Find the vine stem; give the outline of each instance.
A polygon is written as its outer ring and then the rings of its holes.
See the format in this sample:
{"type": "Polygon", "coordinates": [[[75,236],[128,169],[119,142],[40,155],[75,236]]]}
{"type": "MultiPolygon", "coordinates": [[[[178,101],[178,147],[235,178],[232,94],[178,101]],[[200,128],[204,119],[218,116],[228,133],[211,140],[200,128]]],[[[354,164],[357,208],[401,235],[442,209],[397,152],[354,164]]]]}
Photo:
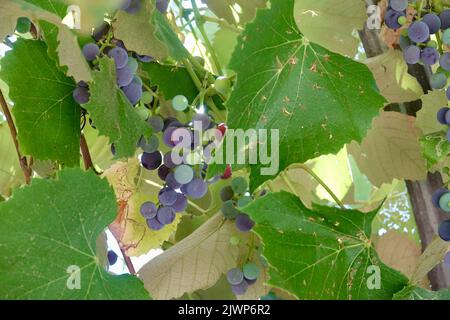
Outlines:
{"type": "Polygon", "coordinates": [[[3,112],[8,124],[14,144],[21,168],[24,174],[26,184],[30,184],[31,181],[32,171],[29,165],[26,157],[21,154],[17,137],[17,131],[13,119],[6,101],[3,94],[0,89],[0,102],[3,112]]]}
{"type": "Polygon", "coordinates": [[[195,0],[191,0],[191,2],[194,12],[195,19],[199,30],[202,35],[203,38],[206,46],[208,50],[211,55],[213,62],[218,73],[223,74],[223,72],[221,66],[214,49],[207,35],[206,31],[204,27],[204,22],[196,3],[195,0]]]}
{"type": "Polygon", "coordinates": [[[313,170],[307,166],[303,164],[296,164],[291,166],[288,170],[291,169],[301,169],[305,171],[315,179],[328,193],[334,200],[342,209],[346,209],[344,205],[341,201],[326,184],[319,176],[315,174],[313,170]]]}
{"type": "Polygon", "coordinates": [[[83,133],[81,133],[80,140],[80,147],[83,159],[84,165],[85,165],[85,169],[88,170],[94,167],[91,155],[90,154],[86,139],[83,133]]]}
{"type": "Polygon", "coordinates": [[[123,257],[126,265],[131,275],[136,275],[136,272],[133,264],[130,257],[126,254],[125,250],[119,245],[120,250],[123,257]]]}

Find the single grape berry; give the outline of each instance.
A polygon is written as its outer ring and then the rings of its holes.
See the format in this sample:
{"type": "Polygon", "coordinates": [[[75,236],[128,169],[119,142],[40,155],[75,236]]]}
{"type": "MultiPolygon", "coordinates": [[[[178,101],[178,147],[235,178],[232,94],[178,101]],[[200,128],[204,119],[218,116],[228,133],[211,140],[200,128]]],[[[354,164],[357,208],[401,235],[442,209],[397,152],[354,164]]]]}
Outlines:
{"type": "Polygon", "coordinates": [[[117,254],[114,251],[110,250],[109,250],[107,254],[109,265],[111,266],[115,264],[117,262],[118,258],[117,254]]]}
{"type": "Polygon", "coordinates": [[[411,45],[405,49],[404,52],[403,51],[405,61],[409,64],[415,64],[419,62],[421,54],[421,52],[420,48],[414,45],[411,45]]]}
{"type": "Polygon", "coordinates": [[[446,30],[446,29],[450,28],[450,9],[448,9],[443,11],[442,11],[439,16],[439,17],[441,21],[441,28],[442,30],[446,30]]]}
{"type": "Polygon", "coordinates": [[[144,91],[141,98],[141,102],[145,104],[149,104],[153,101],[154,97],[153,96],[149,91],[145,91],[145,93],[144,91]]]}
{"type": "Polygon", "coordinates": [[[439,60],[440,65],[444,70],[449,71],[450,71],[450,53],[447,52],[447,53],[442,54],[439,60]]]}
{"type": "Polygon", "coordinates": [[[142,216],[148,219],[151,219],[156,217],[157,211],[158,210],[156,205],[152,202],[146,202],[141,205],[140,212],[142,216]]]}
{"type": "Polygon", "coordinates": [[[438,233],[441,239],[445,241],[450,241],[450,220],[446,220],[440,224],[438,229],[438,233]]]}
{"type": "Polygon", "coordinates": [[[155,218],[151,219],[147,219],[146,221],[149,228],[156,231],[161,230],[164,226],[165,225],[161,223],[155,218]]]}
{"type": "Polygon", "coordinates": [[[97,44],[93,43],[89,43],[85,45],[84,45],[83,49],[82,49],[84,57],[85,57],[87,61],[92,61],[96,59],[99,55],[100,53],[100,49],[97,44]]]}
{"type": "Polygon", "coordinates": [[[141,98],[143,92],[142,88],[142,84],[141,84],[133,79],[133,81],[128,85],[122,88],[122,90],[132,105],[134,105],[138,103],[141,98]]]}
{"type": "Polygon", "coordinates": [[[89,102],[90,96],[89,89],[83,86],[77,86],[73,92],[73,97],[75,101],[79,104],[85,104],[89,102]]]}
{"type": "Polygon", "coordinates": [[[243,266],[243,272],[245,279],[250,280],[257,280],[260,274],[260,270],[258,266],[254,263],[248,263],[243,266]]]}
{"type": "Polygon", "coordinates": [[[131,69],[126,66],[120,69],[117,69],[116,73],[116,77],[117,83],[119,87],[123,87],[127,86],[133,81],[134,75],[131,69]]]}
{"type": "Polygon", "coordinates": [[[411,40],[412,41],[418,43],[422,43],[427,41],[430,35],[430,31],[428,27],[428,25],[423,22],[419,21],[416,21],[410,25],[408,31],[408,35],[411,40]]]}
{"type": "Polygon", "coordinates": [[[389,4],[392,9],[400,12],[406,10],[406,9],[408,6],[408,0],[390,0],[389,3],[389,4]]]}
{"type": "Polygon", "coordinates": [[[144,152],[141,157],[141,162],[144,168],[148,170],[155,170],[159,168],[159,167],[162,163],[162,157],[160,151],[155,151],[157,152],[150,153],[146,153],[144,152]]]}
{"type": "Polygon", "coordinates": [[[241,231],[242,232],[248,232],[254,227],[255,223],[251,220],[249,216],[245,214],[240,214],[236,217],[236,221],[235,221],[237,229],[241,231]]]}
{"type": "Polygon", "coordinates": [[[214,87],[216,90],[218,92],[226,96],[230,92],[231,88],[231,80],[230,82],[229,78],[225,77],[221,76],[223,77],[219,77],[215,80],[214,87]]]}
{"type": "Polygon", "coordinates": [[[162,131],[164,126],[164,120],[159,116],[151,116],[147,121],[150,126],[153,130],[154,133],[158,133],[162,131]]]}
{"type": "Polygon", "coordinates": [[[173,98],[172,103],[173,108],[178,111],[183,111],[188,107],[189,103],[188,99],[184,96],[182,95],[178,95],[173,98]]]}
{"type": "Polygon", "coordinates": [[[225,218],[230,219],[235,219],[238,215],[242,214],[235,206],[233,201],[231,200],[227,200],[229,201],[224,202],[222,206],[221,210],[225,218]]]}
{"type": "Polygon", "coordinates": [[[120,47],[115,47],[108,52],[108,55],[109,57],[114,59],[116,66],[117,70],[118,69],[125,67],[128,62],[128,54],[126,50],[120,47]]]}
{"type": "Polygon", "coordinates": [[[432,204],[437,208],[439,208],[439,201],[441,197],[445,194],[450,192],[450,191],[444,188],[440,188],[433,193],[432,198],[432,204]]]}
{"type": "Polygon", "coordinates": [[[395,30],[399,29],[401,26],[401,24],[399,22],[400,17],[405,16],[405,13],[396,11],[396,10],[389,9],[385,14],[384,18],[385,24],[386,24],[388,28],[395,30]]]}
{"type": "Polygon", "coordinates": [[[163,164],[158,169],[158,174],[159,178],[163,181],[166,181],[167,177],[171,172],[171,169],[167,167],[167,166],[163,164]]]}
{"type": "Polygon", "coordinates": [[[170,206],[174,204],[176,202],[177,198],[177,192],[169,188],[165,188],[159,193],[158,198],[159,202],[164,206],[170,206]]]}
{"type": "Polygon", "coordinates": [[[160,13],[165,14],[167,11],[169,4],[169,0],[156,0],[156,7],[160,13]]]}
{"type": "Polygon", "coordinates": [[[430,78],[430,84],[432,88],[437,90],[442,89],[446,86],[447,82],[447,76],[443,73],[435,73],[437,74],[433,74],[430,78]]]}
{"type": "Polygon", "coordinates": [[[176,215],[174,209],[170,207],[161,207],[158,211],[157,215],[157,219],[161,224],[166,225],[171,224],[175,219],[176,215]]]}
{"type": "Polygon", "coordinates": [[[241,198],[237,201],[237,206],[238,208],[242,208],[244,207],[253,201],[253,198],[250,196],[245,196],[241,198]]]}
{"type": "Polygon", "coordinates": [[[439,199],[439,206],[442,210],[446,212],[450,212],[450,193],[444,193],[439,199]]]}
{"type": "Polygon", "coordinates": [[[188,205],[187,199],[185,196],[185,195],[178,193],[177,195],[177,199],[173,205],[172,204],[172,208],[176,211],[174,212],[183,212],[187,209],[188,205]]]}
{"type": "Polygon", "coordinates": [[[231,290],[232,288],[232,292],[236,295],[244,295],[247,291],[249,286],[246,280],[244,279],[240,284],[236,285],[232,285],[231,290]]]}
{"type": "Polygon", "coordinates": [[[232,199],[234,195],[234,192],[231,186],[226,186],[221,190],[220,195],[220,197],[223,202],[227,201],[232,199]]]}
{"type": "Polygon", "coordinates": [[[209,127],[211,125],[211,121],[208,115],[206,114],[197,114],[193,116],[192,121],[194,128],[199,127],[200,124],[201,126],[202,127],[198,129],[205,132],[209,127]]]}
{"type": "Polygon", "coordinates": [[[429,28],[429,30],[430,34],[434,34],[440,30],[441,26],[441,22],[440,17],[433,13],[429,13],[425,15],[424,15],[422,19],[422,20],[429,28]]]}
{"type": "Polygon", "coordinates": [[[247,191],[248,185],[248,184],[245,178],[241,177],[236,177],[238,178],[233,179],[231,185],[233,189],[233,191],[237,194],[243,194],[247,191]]]}
{"type": "Polygon", "coordinates": [[[200,199],[204,197],[207,194],[208,190],[208,186],[204,180],[197,178],[188,183],[186,188],[186,192],[188,196],[194,199],[200,199]]]}
{"type": "Polygon", "coordinates": [[[427,47],[422,50],[421,57],[422,62],[426,65],[432,66],[433,65],[438,61],[440,56],[438,51],[435,48],[431,47],[427,47]]]}
{"type": "Polygon", "coordinates": [[[93,37],[96,42],[98,42],[104,38],[108,33],[110,29],[110,27],[109,23],[105,22],[104,21],[101,25],[94,29],[93,33],[93,37]]]}
{"type": "Polygon", "coordinates": [[[177,182],[182,185],[190,183],[192,181],[194,177],[194,173],[192,168],[188,165],[181,165],[177,167],[176,166],[174,173],[174,177],[177,182]]]}
{"type": "Polygon", "coordinates": [[[437,118],[438,122],[444,125],[446,125],[446,115],[450,109],[450,108],[446,107],[442,107],[437,113],[437,118]]]}
{"type": "Polygon", "coordinates": [[[244,273],[238,268],[232,268],[234,269],[230,269],[227,273],[227,280],[229,284],[234,285],[239,285],[244,279],[244,273]]]}

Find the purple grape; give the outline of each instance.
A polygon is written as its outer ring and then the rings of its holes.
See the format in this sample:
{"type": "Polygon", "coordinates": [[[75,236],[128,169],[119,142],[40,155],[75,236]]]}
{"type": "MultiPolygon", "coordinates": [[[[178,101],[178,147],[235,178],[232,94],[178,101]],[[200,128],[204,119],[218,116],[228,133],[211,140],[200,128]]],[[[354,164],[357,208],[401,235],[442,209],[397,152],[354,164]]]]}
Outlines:
{"type": "Polygon", "coordinates": [[[177,193],[177,199],[173,205],[172,204],[172,208],[176,211],[174,212],[183,212],[187,209],[188,203],[187,198],[182,194],[177,193]]]}
{"type": "Polygon", "coordinates": [[[91,61],[95,60],[100,53],[100,49],[97,44],[93,43],[89,43],[83,46],[83,54],[86,59],[86,60],[91,61]]]}
{"type": "Polygon", "coordinates": [[[430,84],[432,88],[437,90],[442,89],[446,86],[447,80],[447,76],[443,73],[435,73],[437,74],[433,74],[430,78],[430,84]]]}
{"type": "Polygon", "coordinates": [[[409,64],[415,64],[419,62],[421,54],[420,48],[414,45],[410,45],[410,46],[405,49],[407,50],[404,50],[404,57],[405,61],[409,64]]]}
{"type": "Polygon", "coordinates": [[[441,21],[441,28],[442,30],[446,30],[446,29],[450,28],[450,9],[447,9],[440,13],[439,17],[441,21]]]}
{"type": "Polygon", "coordinates": [[[450,53],[448,52],[443,54],[442,54],[439,61],[440,65],[444,70],[449,71],[450,71],[450,53]]]}
{"type": "Polygon", "coordinates": [[[390,7],[394,10],[401,12],[407,9],[408,5],[408,0],[390,0],[389,3],[390,7]]]}
{"type": "Polygon", "coordinates": [[[117,262],[118,258],[117,254],[114,251],[110,250],[109,250],[107,254],[109,265],[111,266],[115,264],[117,262]]]}
{"type": "Polygon", "coordinates": [[[108,32],[109,32],[110,26],[107,22],[103,22],[100,26],[94,29],[93,33],[93,37],[96,42],[98,42],[105,37],[108,32]]]}
{"type": "Polygon", "coordinates": [[[108,55],[109,57],[114,59],[116,66],[117,69],[121,69],[121,68],[125,67],[128,61],[128,55],[127,51],[120,47],[115,47],[108,52],[108,55]]]}
{"type": "Polygon", "coordinates": [[[164,131],[163,136],[163,141],[165,145],[171,148],[175,147],[175,143],[172,140],[172,133],[178,128],[174,127],[169,127],[164,131]]]}
{"type": "Polygon", "coordinates": [[[161,207],[158,211],[157,216],[157,220],[162,224],[167,225],[172,223],[175,219],[176,215],[174,209],[170,207],[161,207]]]}
{"type": "Polygon", "coordinates": [[[421,57],[422,62],[426,65],[430,65],[431,66],[435,64],[439,59],[439,54],[437,50],[435,48],[431,47],[427,47],[422,50],[421,57]]]}
{"type": "Polygon", "coordinates": [[[85,104],[89,102],[90,96],[89,89],[82,86],[78,86],[73,92],[73,97],[75,101],[79,104],[85,104]]]}
{"type": "Polygon", "coordinates": [[[227,186],[223,188],[220,193],[220,197],[223,202],[225,202],[232,199],[234,196],[234,192],[231,186],[227,186]]]}
{"type": "Polygon", "coordinates": [[[238,268],[232,268],[234,269],[230,269],[227,273],[227,280],[229,284],[234,285],[239,285],[244,279],[244,275],[242,271],[238,268]]]}
{"type": "Polygon", "coordinates": [[[126,66],[120,69],[117,69],[117,83],[119,87],[123,87],[127,86],[132,82],[134,75],[132,70],[126,66]]]}
{"type": "Polygon", "coordinates": [[[438,122],[444,125],[446,125],[446,115],[450,109],[448,107],[444,107],[440,109],[439,110],[437,113],[437,118],[438,122]]]}
{"type": "Polygon", "coordinates": [[[177,191],[176,193],[173,189],[167,188],[165,188],[161,190],[158,196],[159,202],[164,206],[170,206],[174,204],[176,202],[177,198],[177,191]]]}
{"type": "Polygon", "coordinates": [[[170,168],[163,164],[158,169],[158,174],[159,178],[163,181],[166,181],[167,177],[170,173],[170,168]]]}
{"type": "Polygon", "coordinates": [[[134,14],[140,11],[141,7],[142,7],[141,0],[131,0],[129,5],[124,9],[127,13],[134,14]]]}
{"type": "Polygon", "coordinates": [[[136,58],[140,61],[144,63],[148,63],[154,61],[154,58],[150,56],[144,55],[140,55],[136,54],[136,58]]]}
{"type": "Polygon", "coordinates": [[[430,32],[428,27],[425,23],[420,21],[416,21],[410,25],[408,31],[408,35],[411,40],[412,41],[418,43],[422,43],[427,41],[430,35],[430,32]]]}
{"type": "Polygon", "coordinates": [[[175,128],[175,130],[173,130],[171,134],[170,141],[176,146],[180,148],[190,148],[191,145],[193,140],[194,136],[192,131],[186,128],[175,128]]]}
{"type": "Polygon", "coordinates": [[[156,219],[158,218],[155,218],[151,219],[147,219],[147,221],[146,221],[149,228],[156,231],[161,230],[164,226],[164,224],[162,224],[156,219]]]}
{"type": "Polygon", "coordinates": [[[122,90],[132,105],[134,105],[138,103],[142,96],[143,91],[142,89],[142,85],[133,80],[130,84],[122,88],[122,90]]]}
{"type": "Polygon", "coordinates": [[[162,163],[162,157],[160,151],[155,151],[157,152],[150,153],[146,153],[144,152],[141,157],[141,162],[144,168],[148,170],[155,170],[159,168],[159,167],[162,163]]]}
{"type": "Polygon", "coordinates": [[[167,167],[171,169],[175,168],[177,164],[174,163],[173,159],[172,152],[167,152],[164,156],[164,163],[167,167]]]}
{"type": "Polygon", "coordinates": [[[201,179],[197,178],[188,183],[186,188],[187,194],[190,197],[194,199],[199,199],[203,198],[206,194],[208,190],[208,187],[205,181],[201,179]]]}
{"type": "Polygon", "coordinates": [[[248,284],[245,279],[239,284],[237,285],[232,285],[231,290],[232,288],[232,292],[236,295],[243,295],[245,294],[247,290],[249,285],[248,284]]]}
{"type": "Polygon", "coordinates": [[[442,188],[440,188],[433,193],[432,198],[432,203],[436,208],[440,208],[439,203],[439,201],[442,196],[443,195],[449,192],[450,192],[449,190],[442,188]]]}
{"type": "Polygon", "coordinates": [[[243,232],[247,232],[251,230],[254,226],[255,223],[251,220],[249,216],[245,214],[241,214],[236,217],[236,225],[237,229],[243,232]]]}
{"type": "Polygon", "coordinates": [[[111,145],[111,152],[114,157],[116,154],[116,148],[114,143],[112,144],[111,145]]]}
{"type": "Polygon", "coordinates": [[[169,1],[167,0],[156,0],[156,8],[163,14],[165,14],[167,11],[169,5],[169,1]]]}
{"type": "Polygon", "coordinates": [[[447,252],[444,258],[444,265],[448,268],[450,269],[450,252],[447,252]]]}
{"type": "Polygon", "coordinates": [[[438,233],[442,240],[446,241],[450,241],[450,220],[446,220],[440,224],[438,229],[438,233]]]}
{"type": "Polygon", "coordinates": [[[192,118],[192,122],[195,129],[196,129],[195,122],[200,122],[202,127],[201,126],[201,131],[206,131],[209,127],[211,123],[211,121],[208,115],[206,114],[197,114],[192,118]]]}
{"type": "Polygon", "coordinates": [[[400,28],[401,26],[398,21],[401,16],[406,16],[405,13],[396,11],[391,9],[387,11],[384,18],[385,23],[388,27],[388,28],[396,30],[400,28]]]}
{"type": "Polygon", "coordinates": [[[441,26],[441,21],[438,15],[431,13],[427,13],[429,14],[424,15],[422,19],[423,22],[426,23],[429,28],[429,30],[430,34],[434,34],[440,30],[441,26]]]}
{"type": "Polygon", "coordinates": [[[177,182],[174,176],[174,174],[175,173],[171,172],[167,175],[166,180],[167,186],[173,189],[179,189],[181,186],[181,184],[177,182]]]}
{"type": "Polygon", "coordinates": [[[157,206],[152,202],[146,202],[141,205],[140,212],[142,216],[148,219],[152,219],[152,218],[156,217],[157,211],[157,206]]]}
{"type": "Polygon", "coordinates": [[[154,133],[158,133],[162,131],[164,127],[164,120],[159,116],[151,116],[147,121],[152,128],[154,133]]]}

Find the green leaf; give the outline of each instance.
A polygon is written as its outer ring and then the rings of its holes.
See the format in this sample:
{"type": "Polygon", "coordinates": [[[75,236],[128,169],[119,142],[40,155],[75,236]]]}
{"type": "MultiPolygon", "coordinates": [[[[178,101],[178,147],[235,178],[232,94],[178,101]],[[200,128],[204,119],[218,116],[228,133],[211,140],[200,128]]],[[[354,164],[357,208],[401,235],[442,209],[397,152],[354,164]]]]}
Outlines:
{"type": "Polygon", "coordinates": [[[166,100],[171,100],[178,95],[183,95],[187,97],[190,103],[192,103],[198,94],[198,90],[185,68],[171,65],[163,65],[156,63],[143,63],[139,65],[145,73],[144,77],[150,80],[152,86],[158,86],[160,92],[166,100]]]}
{"type": "Polygon", "coordinates": [[[10,89],[10,99],[15,103],[12,111],[15,117],[20,147],[23,153],[41,160],[49,159],[58,161],[68,166],[79,166],[80,116],[80,106],[73,101],[72,93],[75,87],[73,80],[65,76],[52,60],[47,56],[47,48],[44,43],[37,41],[20,39],[15,42],[13,50],[8,52],[1,62],[0,76],[8,85],[10,89]]]}
{"type": "Polygon", "coordinates": [[[370,242],[371,224],[376,212],[366,214],[353,210],[348,210],[319,206],[313,206],[313,210],[309,210],[294,195],[284,192],[270,194],[257,200],[243,210],[257,223],[254,230],[260,237],[264,245],[263,253],[270,266],[269,272],[270,276],[269,284],[286,290],[302,299],[389,299],[406,285],[407,279],[402,275],[384,265],[379,259],[370,242]],[[369,266],[380,269],[380,289],[368,286],[376,275],[370,272],[369,266]]]}
{"type": "Polygon", "coordinates": [[[24,176],[21,169],[18,158],[8,124],[5,122],[0,123],[0,124],[0,194],[0,195],[5,197],[9,197],[12,189],[24,183],[24,176]]]}
{"type": "MultiPolygon", "coordinates": [[[[319,155],[338,152],[344,144],[353,140],[361,141],[373,118],[386,100],[378,93],[372,74],[366,66],[334,53],[306,40],[297,28],[292,14],[293,10],[294,0],[272,1],[271,10],[259,10],[255,21],[247,25],[246,29],[240,37],[229,66],[237,72],[237,82],[227,105],[229,111],[228,124],[230,128],[252,129],[279,129],[280,161],[280,171],[293,163],[302,163],[319,155]]],[[[270,177],[260,175],[260,165],[253,165],[251,175],[251,186],[253,190],[270,177]]]]}
{"type": "Polygon", "coordinates": [[[422,153],[427,162],[427,168],[431,171],[432,167],[437,164],[445,161],[450,152],[450,145],[448,142],[447,137],[445,132],[435,132],[437,133],[430,134],[420,137],[420,142],[422,150],[422,153]]]}
{"type": "Polygon", "coordinates": [[[99,71],[95,71],[93,75],[93,82],[90,83],[90,101],[83,106],[88,111],[96,126],[100,134],[109,137],[110,143],[114,143],[116,148],[116,157],[120,158],[133,156],[136,150],[136,145],[142,135],[148,135],[150,128],[139,116],[122,91],[116,85],[116,71],[114,61],[106,57],[99,59],[99,71]]]}
{"type": "Polygon", "coordinates": [[[333,0],[332,4],[326,1],[308,0],[295,0],[294,15],[298,27],[308,40],[316,43],[332,51],[352,57],[358,52],[358,46],[360,42],[357,36],[354,36],[354,31],[362,29],[367,19],[366,9],[364,1],[356,0],[333,0]]]}
{"type": "Polygon", "coordinates": [[[226,20],[229,24],[241,25],[241,26],[254,19],[258,8],[265,8],[267,4],[267,0],[206,0],[209,9],[218,17],[226,20]]]}
{"type": "Polygon", "coordinates": [[[138,279],[130,275],[113,276],[105,271],[95,253],[97,237],[114,218],[117,210],[116,200],[113,191],[106,181],[99,178],[92,172],[84,172],[79,169],[68,169],[61,172],[56,180],[33,179],[32,185],[15,191],[11,199],[0,204],[0,245],[2,252],[0,259],[0,298],[5,299],[144,299],[149,297],[138,279]],[[71,289],[66,285],[72,283],[67,271],[72,265],[80,269],[80,289],[71,289]]]}
{"type": "Polygon", "coordinates": [[[420,287],[414,286],[409,286],[394,295],[393,299],[396,300],[450,300],[450,289],[445,289],[438,291],[431,291],[420,287]]]}

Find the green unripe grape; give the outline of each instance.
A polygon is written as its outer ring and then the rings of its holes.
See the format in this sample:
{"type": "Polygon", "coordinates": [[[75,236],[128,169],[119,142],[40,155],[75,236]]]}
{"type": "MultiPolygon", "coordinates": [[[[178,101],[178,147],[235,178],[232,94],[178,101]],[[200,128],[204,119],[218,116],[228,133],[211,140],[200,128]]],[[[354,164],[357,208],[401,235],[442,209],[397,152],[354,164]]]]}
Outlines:
{"type": "Polygon", "coordinates": [[[150,104],[153,100],[153,96],[150,92],[146,91],[144,92],[143,93],[141,98],[141,102],[145,104],[150,104]]]}
{"type": "Polygon", "coordinates": [[[215,81],[214,88],[215,86],[216,91],[224,95],[228,95],[229,92],[231,88],[231,81],[226,77],[218,77],[215,81]]]}
{"type": "Polygon", "coordinates": [[[244,277],[249,280],[255,280],[259,277],[260,273],[260,269],[259,268],[256,264],[252,263],[248,263],[244,265],[243,268],[244,277]]]}
{"type": "Polygon", "coordinates": [[[398,19],[398,23],[401,25],[403,25],[407,22],[407,18],[404,16],[400,16],[398,19]]]}
{"type": "Polygon", "coordinates": [[[181,165],[177,167],[176,168],[174,172],[174,177],[177,182],[181,184],[186,184],[192,181],[194,177],[194,173],[192,168],[190,166],[186,165],[181,165]]]}
{"type": "Polygon", "coordinates": [[[241,177],[234,178],[231,184],[232,187],[234,192],[237,194],[243,194],[247,191],[248,185],[248,184],[245,178],[241,177]]]}
{"type": "Polygon", "coordinates": [[[148,109],[142,106],[137,106],[135,109],[139,116],[142,120],[146,120],[148,119],[150,114],[148,109]]]}
{"type": "Polygon", "coordinates": [[[443,32],[442,39],[443,43],[447,45],[450,45],[450,28],[448,29],[447,29],[443,32]]]}
{"type": "Polygon", "coordinates": [[[435,73],[437,74],[433,74],[430,78],[430,84],[433,89],[442,89],[446,86],[447,82],[447,76],[443,73],[435,73]]]}
{"type": "Polygon", "coordinates": [[[240,238],[235,236],[231,236],[229,241],[232,246],[236,246],[239,245],[240,241],[240,238]]]}
{"type": "Polygon", "coordinates": [[[132,72],[134,74],[136,73],[138,68],[138,64],[137,60],[132,57],[129,57],[128,59],[127,66],[132,72]]]}
{"type": "Polygon", "coordinates": [[[446,212],[450,212],[450,193],[445,193],[447,194],[442,195],[440,199],[439,200],[439,206],[442,210],[446,212]]]}
{"type": "Polygon", "coordinates": [[[237,201],[237,206],[240,208],[244,207],[249,204],[253,200],[251,196],[245,196],[241,198],[237,201]]]}
{"type": "Polygon", "coordinates": [[[172,105],[175,110],[179,111],[183,111],[188,107],[189,103],[188,99],[185,96],[181,95],[177,95],[177,96],[173,98],[172,105]]]}
{"type": "Polygon", "coordinates": [[[438,47],[438,43],[436,41],[432,40],[430,40],[427,44],[428,47],[432,47],[437,49],[438,47]]]}
{"type": "Polygon", "coordinates": [[[26,33],[30,31],[31,27],[31,21],[26,17],[20,17],[19,19],[18,17],[16,28],[17,32],[22,33],[26,33]]]}
{"type": "Polygon", "coordinates": [[[232,200],[227,200],[229,201],[224,202],[221,209],[222,212],[226,219],[235,219],[238,215],[243,213],[236,209],[232,200]]]}

